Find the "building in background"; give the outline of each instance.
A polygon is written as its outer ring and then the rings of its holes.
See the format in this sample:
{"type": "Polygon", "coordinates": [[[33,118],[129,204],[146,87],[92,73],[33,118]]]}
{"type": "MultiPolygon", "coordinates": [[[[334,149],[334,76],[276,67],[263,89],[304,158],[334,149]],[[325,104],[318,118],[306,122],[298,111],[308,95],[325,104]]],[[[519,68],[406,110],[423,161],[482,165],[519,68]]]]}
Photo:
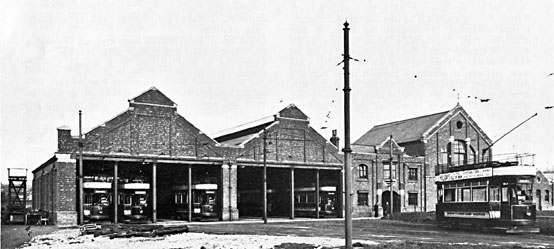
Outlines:
{"type": "MultiPolygon", "coordinates": [[[[177,112],[177,104],[154,87],[128,100],[130,106],[117,116],[85,133],[81,141],[78,136],[72,136],[70,127],[58,127],[58,148],[54,155],[33,171],[33,209],[49,211],[51,223],[61,226],[72,226],[87,222],[157,222],[158,218],[167,219],[210,219],[230,221],[245,217],[312,217],[317,218],[342,217],[344,204],[343,160],[336,129],[329,141],[312,128],[308,116],[292,104],[273,115],[223,131],[213,137],[206,135],[177,112]],[[78,170],[82,159],[82,171],[78,170]],[[268,208],[264,211],[264,199],[268,208]]],[[[389,211],[404,212],[434,211],[436,200],[435,176],[462,165],[490,161],[492,156],[491,140],[458,103],[452,110],[375,126],[353,143],[352,183],[354,217],[381,216],[389,211]]],[[[552,185],[543,174],[538,174],[536,188],[540,209],[552,208],[552,185]]]]}
{"type": "MultiPolygon", "coordinates": [[[[436,199],[436,190],[434,180],[435,175],[446,172],[452,167],[456,167],[466,164],[477,163],[491,160],[492,155],[491,140],[464,109],[461,105],[457,104],[453,109],[447,111],[374,126],[357,140],[353,143],[353,147],[363,148],[364,147],[381,146],[386,139],[391,136],[398,146],[404,148],[403,152],[409,157],[422,158],[421,166],[417,161],[414,166],[408,166],[408,170],[414,174],[419,170],[418,175],[423,180],[420,194],[422,203],[418,203],[423,207],[423,211],[431,211],[435,209],[436,199]]],[[[385,178],[378,175],[376,182],[376,193],[381,193],[387,190],[385,178]]],[[[401,192],[403,185],[399,185],[401,192]]],[[[410,193],[407,193],[409,201],[410,193]]],[[[415,198],[415,192],[411,198],[415,198]]],[[[382,202],[382,200],[375,201],[382,202]]]]}
{"type": "Polygon", "coordinates": [[[554,200],[552,194],[554,190],[554,184],[551,177],[549,180],[548,176],[552,173],[544,173],[537,169],[537,173],[534,184],[533,183],[533,188],[535,192],[533,200],[536,204],[537,210],[554,210],[554,200]]]}

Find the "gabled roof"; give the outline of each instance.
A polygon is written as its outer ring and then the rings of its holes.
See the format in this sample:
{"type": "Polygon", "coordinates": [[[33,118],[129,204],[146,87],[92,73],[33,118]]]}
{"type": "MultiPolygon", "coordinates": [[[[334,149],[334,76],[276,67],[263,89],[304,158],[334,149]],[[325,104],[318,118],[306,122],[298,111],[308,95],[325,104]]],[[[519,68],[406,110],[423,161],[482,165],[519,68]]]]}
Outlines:
{"type": "Polygon", "coordinates": [[[379,145],[384,141],[386,141],[390,135],[393,135],[394,140],[399,143],[414,141],[421,139],[424,133],[449,112],[447,111],[429,115],[393,122],[375,126],[354,142],[354,144],[365,145],[379,145]]]}
{"type": "MultiPolygon", "coordinates": [[[[230,133],[225,133],[227,134],[221,133],[216,137],[214,139],[221,144],[227,146],[241,146],[253,139],[259,136],[263,131],[264,127],[266,128],[277,122],[272,118],[271,120],[260,124],[259,120],[255,121],[245,124],[237,126],[243,128],[239,130],[234,128],[229,129],[230,133]],[[256,123],[258,125],[252,125],[256,123]]],[[[266,120],[265,118],[261,120],[266,120]]]]}
{"type": "Polygon", "coordinates": [[[223,145],[230,146],[242,146],[250,141],[255,138],[260,136],[263,131],[264,127],[268,128],[278,123],[280,118],[302,120],[309,120],[309,118],[299,109],[292,103],[274,115],[269,116],[244,124],[219,132],[213,136],[215,140],[223,145]]]}
{"type": "Polygon", "coordinates": [[[399,146],[395,139],[388,136],[382,142],[377,145],[367,145],[353,144],[352,146],[352,150],[357,153],[374,153],[378,151],[390,151],[391,146],[392,148],[393,153],[401,153],[404,151],[404,147],[399,146]]]}
{"type": "Polygon", "coordinates": [[[379,125],[375,126],[352,144],[365,145],[378,145],[388,137],[388,136],[393,135],[396,142],[400,144],[417,141],[421,141],[430,137],[451,119],[456,115],[460,114],[467,118],[469,125],[473,126],[489,144],[492,142],[488,136],[480,129],[459,103],[454,108],[448,111],[413,118],[379,125]]]}
{"type": "Polygon", "coordinates": [[[151,88],[142,93],[135,97],[128,100],[130,104],[131,103],[139,103],[155,105],[167,106],[176,107],[177,105],[170,99],[164,94],[156,88],[155,87],[151,87],[151,88]]]}

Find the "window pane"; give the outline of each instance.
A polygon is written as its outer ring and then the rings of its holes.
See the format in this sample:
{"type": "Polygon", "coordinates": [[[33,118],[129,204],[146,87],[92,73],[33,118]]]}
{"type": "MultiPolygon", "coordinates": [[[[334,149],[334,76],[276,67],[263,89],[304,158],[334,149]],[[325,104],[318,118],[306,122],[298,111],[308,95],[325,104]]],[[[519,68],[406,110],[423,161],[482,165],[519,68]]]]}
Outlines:
{"type": "Polygon", "coordinates": [[[368,193],[362,193],[358,192],[358,203],[356,203],[360,206],[368,206],[368,193]]]}
{"type": "Polygon", "coordinates": [[[417,181],[418,179],[418,170],[415,168],[409,168],[409,171],[408,180],[413,180],[417,181]]]}
{"type": "Polygon", "coordinates": [[[490,201],[497,201],[497,202],[501,200],[500,197],[500,192],[498,187],[491,187],[490,190],[490,201]]]}
{"type": "Polygon", "coordinates": [[[501,197],[502,197],[501,201],[504,202],[508,202],[509,199],[508,194],[508,188],[506,187],[502,187],[501,197]]]}
{"type": "Polygon", "coordinates": [[[363,164],[358,166],[358,172],[359,178],[368,178],[368,166],[363,164]]]}
{"type": "MultiPolygon", "coordinates": [[[[391,171],[390,164],[388,163],[384,163],[383,165],[384,179],[390,179],[390,169],[391,171]]],[[[393,163],[392,170],[392,179],[396,179],[396,164],[393,163]]]]}
{"type": "Polygon", "coordinates": [[[465,188],[463,189],[462,190],[462,200],[465,202],[471,201],[471,189],[469,188],[465,188]]]}
{"type": "Polygon", "coordinates": [[[445,189],[444,192],[445,193],[444,200],[446,202],[454,202],[455,200],[455,189],[445,189]]]}
{"type": "Polygon", "coordinates": [[[418,199],[418,193],[409,193],[408,196],[408,205],[416,205],[417,207],[418,199]]]}
{"type": "Polygon", "coordinates": [[[487,201],[486,198],[486,188],[484,187],[477,187],[472,189],[472,201],[477,202],[482,202],[487,201]]]}

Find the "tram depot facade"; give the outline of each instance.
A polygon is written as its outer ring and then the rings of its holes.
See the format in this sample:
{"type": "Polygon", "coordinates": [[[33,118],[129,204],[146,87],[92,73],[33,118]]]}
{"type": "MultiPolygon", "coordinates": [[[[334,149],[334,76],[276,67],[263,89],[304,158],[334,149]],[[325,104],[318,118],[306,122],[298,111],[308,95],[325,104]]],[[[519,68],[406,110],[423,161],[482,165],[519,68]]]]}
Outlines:
{"type": "MultiPolygon", "coordinates": [[[[296,211],[295,191],[299,189],[333,189],[334,209],[340,218],[343,214],[343,155],[339,150],[339,140],[334,130],[331,139],[325,138],[310,126],[308,117],[296,106],[290,105],[274,115],[227,131],[211,139],[177,112],[177,105],[154,87],[129,100],[129,108],[110,120],[83,134],[82,144],[65,125],[58,129],[58,148],[52,157],[33,171],[33,209],[49,211],[51,223],[61,226],[73,226],[79,223],[80,202],[84,197],[79,195],[81,189],[86,193],[87,179],[103,180],[106,190],[116,197],[128,190],[116,183],[127,182],[137,175],[142,179],[151,222],[175,218],[172,207],[176,199],[173,190],[177,185],[208,184],[214,185],[217,220],[230,221],[246,216],[258,216],[263,203],[262,194],[252,202],[247,202],[247,193],[263,190],[263,169],[267,168],[266,189],[281,193],[278,207],[274,207],[269,216],[296,218],[302,215],[296,211]],[[83,183],[80,187],[78,173],[80,159],[82,163],[83,183]]],[[[436,201],[435,174],[443,172],[451,165],[491,160],[491,149],[485,150],[492,142],[459,104],[451,110],[444,112],[376,126],[353,143],[352,175],[353,211],[355,217],[369,217],[383,214],[383,207],[390,203],[390,188],[393,193],[393,207],[395,212],[433,211],[436,201]]],[[[111,221],[118,220],[117,204],[112,215],[111,221]]],[[[308,217],[319,217],[317,213],[308,217]]]]}

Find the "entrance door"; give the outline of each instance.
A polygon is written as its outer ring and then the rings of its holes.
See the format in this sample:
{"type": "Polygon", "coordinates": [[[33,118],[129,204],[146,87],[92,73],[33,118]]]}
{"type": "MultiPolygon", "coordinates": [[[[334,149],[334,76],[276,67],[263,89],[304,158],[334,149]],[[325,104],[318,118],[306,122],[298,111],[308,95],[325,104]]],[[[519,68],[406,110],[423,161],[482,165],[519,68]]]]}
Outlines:
{"type": "MultiPolygon", "coordinates": [[[[390,213],[390,191],[386,191],[382,193],[382,200],[383,212],[388,213],[390,213]]],[[[400,197],[400,195],[394,191],[393,192],[393,211],[396,212],[400,212],[401,208],[400,197]]]]}

